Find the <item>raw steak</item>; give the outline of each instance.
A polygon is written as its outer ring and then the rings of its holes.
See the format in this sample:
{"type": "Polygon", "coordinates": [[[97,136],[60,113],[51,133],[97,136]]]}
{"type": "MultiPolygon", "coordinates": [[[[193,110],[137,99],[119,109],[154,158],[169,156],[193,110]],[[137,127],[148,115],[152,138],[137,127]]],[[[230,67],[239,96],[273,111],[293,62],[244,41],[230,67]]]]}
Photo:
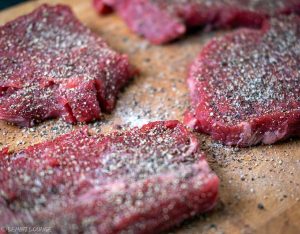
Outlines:
{"type": "Polygon", "coordinates": [[[265,24],[262,30],[242,29],[218,39],[214,39],[205,46],[191,67],[188,79],[188,85],[190,90],[192,110],[185,116],[185,124],[201,132],[208,133],[215,139],[229,145],[248,146],[260,143],[271,144],[289,137],[300,135],[300,42],[300,17],[292,15],[273,18],[265,24]]]}
{"type": "Polygon", "coordinates": [[[69,7],[59,5],[51,7],[47,5],[43,5],[28,15],[23,16],[0,27],[0,118],[24,126],[30,126],[44,119],[61,116],[66,121],[71,123],[91,121],[100,117],[101,110],[109,113],[114,107],[118,92],[132,76],[127,57],[119,54],[110,49],[102,39],[80,23],[74,16],[69,7]]]}
{"type": "Polygon", "coordinates": [[[68,233],[155,233],[167,229],[196,214],[205,212],[212,209],[216,202],[218,190],[218,178],[209,168],[204,155],[199,149],[199,142],[184,126],[177,121],[167,121],[149,123],[141,128],[123,132],[116,132],[106,136],[102,135],[90,136],[86,128],[60,137],[55,140],[30,147],[20,152],[10,155],[4,150],[0,156],[0,227],[28,226],[51,227],[51,232],[68,233]]]}
{"type": "Polygon", "coordinates": [[[94,6],[99,13],[106,13],[113,9],[117,11],[119,15],[123,18],[130,28],[135,32],[146,37],[151,42],[157,44],[168,42],[179,37],[185,33],[188,28],[207,25],[211,27],[223,28],[241,26],[256,27],[260,27],[265,19],[269,16],[275,15],[279,13],[288,14],[295,12],[300,13],[300,0],[93,0],[94,6]]]}

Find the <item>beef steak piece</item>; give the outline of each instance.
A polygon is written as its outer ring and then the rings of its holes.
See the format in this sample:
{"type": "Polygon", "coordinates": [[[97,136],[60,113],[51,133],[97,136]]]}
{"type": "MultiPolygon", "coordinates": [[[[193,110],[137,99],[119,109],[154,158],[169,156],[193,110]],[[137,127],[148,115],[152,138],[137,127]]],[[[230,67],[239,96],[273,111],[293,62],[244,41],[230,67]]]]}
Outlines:
{"type": "Polygon", "coordinates": [[[118,92],[132,76],[132,71],[128,63],[127,56],[121,55],[109,48],[105,42],[76,19],[69,7],[61,5],[53,6],[43,5],[31,13],[16,19],[0,27],[0,119],[5,120],[25,126],[29,126],[48,118],[63,117],[65,121],[72,123],[91,121],[100,117],[101,111],[110,112],[114,107],[118,92]]]}
{"type": "Polygon", "coordinates": [[[192,128],[200,132],[208,133],[215,139],[229,145],[248,146],[260,143],[271,144],[289,137],[300,135],[300,73],[299,69],[300,63],[300,17],[292,15],[290,16],[282,16],[266,21],[262,30],[246,29],[241,29],[223,37],[211,40],[202,50],[197,58],[191,66],[188,78],[188,83],[191,99],[191,110],[185,115],[185,123],[192,128]]]}
{"type": "Polygon", "coordinates": [[[211,210],[216,203],[218,190],[218,178],[209,168],[204,155],[199,149],[199,141],[184,126],[177,121],[151,122],[141,128],[134,128],[128,131],[116,132],[106,135],[89,135],[86,128],[62,136],[54,140],[32,146],[20,152],[8,154],[7,150],[0,151],[0,227],[28,226],[51,227],[51,233],[101,233],[105,234],[116,233],[156,233],[169,228],[196,214],[211,210]]]}
{"type": "Polygon", "coordinates": [[[168,42],[181,36],[185,33],[188,28],[207,25],[211,27],[215,27],[222,28],[242,26],[253,27],[260,27],[262,23],[268,16],[272,16],[278,14],[289,14],[293,12],[300,13],[300,0],[210,0],[93,0],[94,8],[101,13],[106,13],[113,9],[121,16],[132,30],[137,33],[144,36],[153,43],[158,44],[168,42]]]}

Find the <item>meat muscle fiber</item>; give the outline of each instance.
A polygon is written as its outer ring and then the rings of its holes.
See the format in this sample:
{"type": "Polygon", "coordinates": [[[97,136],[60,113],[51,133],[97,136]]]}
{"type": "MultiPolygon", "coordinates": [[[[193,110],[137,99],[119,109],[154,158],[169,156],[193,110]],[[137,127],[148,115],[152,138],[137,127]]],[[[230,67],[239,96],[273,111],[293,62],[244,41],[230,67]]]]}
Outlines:
{"type": "Polygon", "coordinates": [[[260,27],[265,19],[271,16],[279,14],[289,14],[295,12],[300,14],[300,0],[93,0],[93,4],[96,10],[101,13],[106,13],[115,9],[128,25],[132,31],[144,36],[153,43],[159,44],[171,41],[181,36],[186,32],[188,28],[203,26],[207,26],[221,28],[235,27],[239,26],[256,27],[260,27]]]}
{"type": "Polygon", "coordinates": [[[88,122],[100,117],[101,111],[110,112],[114,107],[118,92],[133,75],[126,55],[121,55],[110,49],[104,41],[77,20],[69,7],[61,5],[54,6],[42,5],[30,14],[18,18],[0,27],[0,119],[26,126],[30,126],[47,118],[61,117],[69,123],[88,122]]]}
{"type": "Polygon", "coordinates": [[[223,37],[211,40],[202,50],[197,58],[191,66],[188,78],[188,83],[191,99],[191,110],[185,115],[185,123],[192,128],[200,132],[208,133],[215,139],[229,145],[248,146],[260,143],[271,144],[289,137],[300,135],[300,75],[299,71],[300,59],[300,17],[293,15],[274,18],[266,22],[262,30],[246,29],[241,29],[223,37]]]}
{"type": "Polygon", "coordinates": [[[199,149],[199,141],[184,126],[177,121],[151,122],[141,128],[134,128],[128,131],[116,132],[106,136],[102,135],[89,135],[86,128],[60,137],[54,140],[32,146],[22,151],[9,155],[6,150],[0,151],[0,227],[28,226],[50,227],[52,233],[99,233],[103,234],[120,233],[156,233],[169,228],[196,214],[211,210],[216,202],[218,190],[218,178],[209,168],[204,155],[199,149]]]}

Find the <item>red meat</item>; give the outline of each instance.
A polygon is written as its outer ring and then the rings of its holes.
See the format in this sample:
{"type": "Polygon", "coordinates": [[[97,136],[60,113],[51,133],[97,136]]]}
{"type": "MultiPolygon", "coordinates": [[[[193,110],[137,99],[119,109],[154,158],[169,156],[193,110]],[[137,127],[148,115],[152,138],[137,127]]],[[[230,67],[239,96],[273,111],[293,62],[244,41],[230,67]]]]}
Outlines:
{"type": "Polygon", "coordinates": [[[132,72],[129,66],[127,56],[119,54],[109,48],[103,40],[79,22],[68,7],[59,5],[53,7],[43,5],[31,13],[8,23],[0,28],[0,118],[24,126],[30,126],[45,119],[62,116],[66,121],[71,123],[91,121],[100,117],[101,111],[110,112],[114,107],[118,92],[132,76],[132,72]]]}
{"type": "Polygon", "coordinates": [[[216,203],[218,188],[218,177],[210,170],[203,154],[199,149],[199,142],[184,126],[177,121],[167,121],[150,123],[140,128],[134,128],[130,131],[116,132],[106,136],[102,135],[90,136],[85,129],[62,136],[53,141],[48,142],[29,147],[23,151],[10,155],[4,149],[0,154],[0,227],[28,226],[50,227],[52,233],[100,233],[104,234],[117,233],[156,233],[169,228],[196,214],[211,210],[216,203]]]}
{"type": "Polygon", "coordinates": [[[300,75],[299,71],[300,57],[300,17],[293,15],[274,18],[264,24],[263,30],[242,29],[220,38],[214,39],[205,46],[191,67],[188,80],[191,98],[191,110],[185,115],[185,124],[198,131],[210,134],[213,139],[221,141],[227,145],[248,146],[260,143],[271,144],[289,137],[300,135],[300,75]]]}
{"type": "Polygon", "coordinates": [[[158,44],[168,42],[181,36],[185,33],[188,28],[208,25],[214,27],[222,28],[242,26],[253,27],[260,27],[265,19],[269,16],[280,14],[289,14],[293,12],[300,13],[300,0],[209,0],[93,0],[93,4],[96,10],[101,13],[105,13],[110,12],[113,8],[119,14],[133,31],[143,36],[153,43],[158,44]]]}

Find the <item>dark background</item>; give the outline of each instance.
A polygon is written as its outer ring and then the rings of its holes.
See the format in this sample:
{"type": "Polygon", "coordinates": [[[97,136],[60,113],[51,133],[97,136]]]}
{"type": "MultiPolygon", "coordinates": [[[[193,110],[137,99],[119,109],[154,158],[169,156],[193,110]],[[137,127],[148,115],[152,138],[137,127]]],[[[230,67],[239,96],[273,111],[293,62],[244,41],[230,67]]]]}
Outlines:
{"type": "Polygon", "coordinates": [[[14,5],[25,1],[26,0],[0,0],[0,10],[1,10],[14,5]]]}

